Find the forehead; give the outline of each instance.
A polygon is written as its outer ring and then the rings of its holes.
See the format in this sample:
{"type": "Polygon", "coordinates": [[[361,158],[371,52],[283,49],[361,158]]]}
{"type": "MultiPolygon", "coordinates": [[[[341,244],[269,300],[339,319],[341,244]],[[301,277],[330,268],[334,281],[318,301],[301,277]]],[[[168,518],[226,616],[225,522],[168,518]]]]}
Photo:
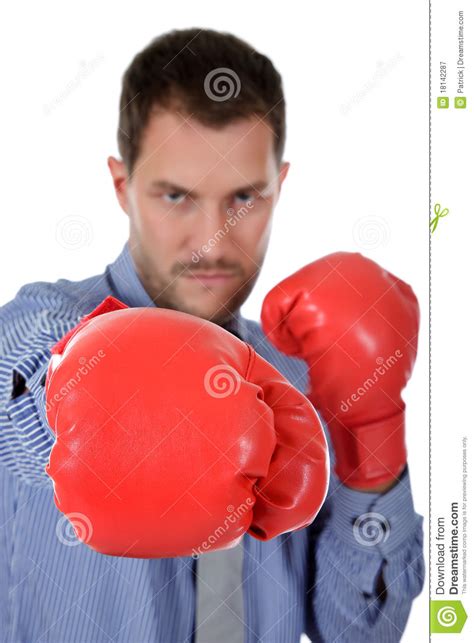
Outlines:
{"type": "Polygon", "coordinates": [[[267,179],[275,168],[273,133],[269,125],[257,117],[240,119],[224,126],[212,127],[204,125],[192,117],[171,111],[153,113],[143,133],[137,167],[142,174],[155,178],[162,173],[168,174],[173,171],[175,176],[164,178],[176,180],[176,172],[184,184],[190,181],[195,182],[206,178],[219,181],[220,177],[228,180],[234,178],[240,185],[243,179],[253,180],[257,177],[267,179]]]}

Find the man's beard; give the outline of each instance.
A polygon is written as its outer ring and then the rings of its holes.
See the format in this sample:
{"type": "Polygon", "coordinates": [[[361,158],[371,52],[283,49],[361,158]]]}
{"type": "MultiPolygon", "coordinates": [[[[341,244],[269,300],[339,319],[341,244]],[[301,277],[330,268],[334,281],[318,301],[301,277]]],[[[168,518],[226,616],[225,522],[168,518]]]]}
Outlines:
{"type": "Polygon", "coordinates": [[[243,269],[238,265],[218,261],[211,265],[203,262],[188,264],[177,262],[173,267],[168,278],[164,277],[148,267],[141,266],[140,275],[145,288],[157,307],[165,308],[182,312],[206,319],[221,326],[225,325],[231,321],[236,313],[248,298],[254,286],[260,272],[258,267],[249,277],[245,278],[243,269]],[[241,277],[242,281],[232,295],[217,308],[216,312],[209,316],[204,316],[197,306],[190,305],[177,294],[178,281],[186,272],[211,271],[219,272],[219,270],[233,273],[241,277]]]}

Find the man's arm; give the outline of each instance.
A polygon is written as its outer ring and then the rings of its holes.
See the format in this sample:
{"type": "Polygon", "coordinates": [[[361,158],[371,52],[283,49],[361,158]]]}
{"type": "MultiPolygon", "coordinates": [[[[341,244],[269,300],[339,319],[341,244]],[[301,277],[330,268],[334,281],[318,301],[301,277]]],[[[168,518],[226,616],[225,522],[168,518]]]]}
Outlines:
{"type": "Polygon", "coordinates": [[[313,524],[312,554],[315,561],[315,574],[309,581],[306,630],[312,641],[332,641],[356,643],[401,641],[413,600],[422,590],[425,573],[423,554],[423,518],[414,511],[408,468],[404,470],[398,482],[384,493],[368,493],[354,490],[340,483],[337,477],[333,477],[325,506],[313,524]]]}
{"type": "Polygon", "coordinates": [[[38,485],[51,484],[44,470],[54,441],[54,437],[46,419],[44,383],[50,357],[50,347],[77,323],[78,311],[71,301],[66,301],[51,284],[40,282],[22,286],[13,300],[0,308],[1,341],[0,346],[0,464],[29,484],[38,485]]]}

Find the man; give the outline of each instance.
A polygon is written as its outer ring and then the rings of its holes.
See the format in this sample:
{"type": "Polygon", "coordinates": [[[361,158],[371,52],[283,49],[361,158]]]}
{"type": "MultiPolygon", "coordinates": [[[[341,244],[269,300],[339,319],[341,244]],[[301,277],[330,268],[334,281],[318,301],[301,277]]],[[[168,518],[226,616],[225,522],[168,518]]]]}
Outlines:
{"type": "MultiPolygon", "coordinates": [[[[259,324],[242,318],[240,308],[250,293],[261,269],[270,235],[272,215],[290,165],[282,160],[285,137],[285,105],[280,76],[269,60],[232,35],[191,28],[162,35],[136,56],[123,77],[118,138],[121,159],[107,159],[119,205],[129,218],[130,236],[118,258],[106,267],[105,273],[79,282],[33,283],[22,287],[14,299],[1,309],[2,333],[0,473],[2,477],[0,619],[3,641],[144,641],[177,642],[244,641],[297,642],[304,631],[313,641],[395,641],[401,638],[414,597],[420,593],[424,578],[421,516],[414,512],[407,466],[387,482],[362,487],[332,474],[327,500],[312,526],[262,542],[247,535],[238,547],[195,557],[144,559],[102,556],[73,540],[53,501],[53,490],[44,470],[54,441],[46,419],[44,388],[51,347],[109,294],[131,307],[162,307],[191,314],[216,323],[251,345],[303,393],[308,391],[308,369],[305,361],[286,356],[267,340],[259,324]]],[[[89,528],[76,519],[76,531],[89,528]]]]}

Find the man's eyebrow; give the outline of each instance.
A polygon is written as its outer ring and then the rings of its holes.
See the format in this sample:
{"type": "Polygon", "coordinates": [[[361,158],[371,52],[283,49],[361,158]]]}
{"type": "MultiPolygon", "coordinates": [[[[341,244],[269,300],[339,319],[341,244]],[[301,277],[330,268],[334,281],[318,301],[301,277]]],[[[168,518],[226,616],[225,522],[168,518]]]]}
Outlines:
{"type": "MultiPolygon", "coordinates": [[[[198,193],[185,187],[169,181],[163,180],[155,180],[150,185],[150,189],[161,189],[188,195],[193,198],[198,198],[198,193]]],[[[258,180],[253,183],[235,188],[231,193],[246,192],[251,192],[256,191],[260,192],[266,189],[269,185],[267,181],[263,180],[258,180]]]]}

